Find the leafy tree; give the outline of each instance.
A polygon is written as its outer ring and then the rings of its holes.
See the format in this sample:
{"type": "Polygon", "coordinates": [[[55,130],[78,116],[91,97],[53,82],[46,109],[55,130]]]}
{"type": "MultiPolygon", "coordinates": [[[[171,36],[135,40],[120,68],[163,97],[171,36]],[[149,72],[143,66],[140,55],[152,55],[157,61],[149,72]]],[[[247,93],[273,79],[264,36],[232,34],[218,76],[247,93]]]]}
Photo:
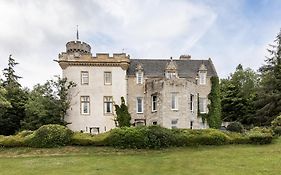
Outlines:
{"type": "Polygon", "coordinates": [[[131,126],[129,125],[131,125],[130,120],[131,120],[131,116],[129,112],[128,113],[128,108],[125,103],[124,97],[121,97],[121,103],[120,107],[119,105],[113,105],[115,106],[115,110],[117,115],[116,121],[117,120],[119,127],[131,126]]]}
{"type": "Polygon", "coordinates": [[[36,130],[43,125],[50,124],[56,124],[65,125],[67,124],[64,119],[67,111],[70,106],[70,97],[68,93],[71,88],[76,85],[72,82],[68,82],[66,78],[61,79],[60,77],[57,77],[57,80],[52,80],[48,81],[43,85],[36,85],[30,93],[29,97],[25,105],[25,109],[26,115],[25,119],[22,122],[22,129],[36,130]]]}
{"type": "Polygon", "coordinates": [[[256,98],[257,94],[257,89],[259,85],[259,79],[257,74],[252,70],[248,68],[244,70],[242,65],[240,63],[236,68],[235,72],[228,77],[228,79],[222,79],[220,85],[221,85],[222,107],[222,119],[225,121],[238,121],[244,124],[252,124],[254,121],[254,115],[255,111],[254,102],[256,98]]]}
{"type": "Polygon", "coordinates": [[[270,55],[270,56],[265,60],[266,64],[262,66],[259,70],[261,74],[261,86],[258,92],[258,97],[256,101],[256,104],[258,109],[256,113],[256,119],[259,123],[259,125],[270,125],[271,121],[277,116],[280,114],[281,110],[281,29],[275,40],[275,44],[269,46],[271,47],[268,51],[270,55]]]}
{"type": "Polygon", "coordinates": [[[209,111],[207,119],[207,121],[209,125],[209,127],[214,128],[220,128],[221,124],[221,102],[219,81],[218,77],[211,77],[211,91],[209,95],[208,96],[209,101],[210,99],[210,104],[208,105],[209,111]]]}
{"type": "Polygon", "coordinates": [[[24,106],[27,99],[27,91],[22,89],[20,84],[17,80],[22,77],[16,75],[15,72],[14,68],[18,63],[13,59],[11,55],[10,54],[8,61],[8,67],[3,70],[3,74],[5,78],[3,82],[3,86],[6,92],[5,98],[6,98],[9,103],[10,103],[11,107],[6,108],[2,108],[0,114],[0,135],[9,135],[13,134],[20,129],[20,122],[25,116],[25,108],[24,106]]]}

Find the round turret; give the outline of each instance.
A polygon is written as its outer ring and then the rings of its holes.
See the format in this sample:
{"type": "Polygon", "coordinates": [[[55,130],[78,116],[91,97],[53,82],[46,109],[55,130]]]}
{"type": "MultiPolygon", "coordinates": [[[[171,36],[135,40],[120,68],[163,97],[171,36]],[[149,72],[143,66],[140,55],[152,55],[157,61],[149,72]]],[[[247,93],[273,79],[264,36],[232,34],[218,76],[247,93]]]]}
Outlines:
{"type": "Polygon", "coordinates": [[[66,44],[66,49],[67,53],[71,53],[78,52],[82,54],[91,54],[91,46],[88,44],[84,42],[78,41],[71,41],[66,44]]]}

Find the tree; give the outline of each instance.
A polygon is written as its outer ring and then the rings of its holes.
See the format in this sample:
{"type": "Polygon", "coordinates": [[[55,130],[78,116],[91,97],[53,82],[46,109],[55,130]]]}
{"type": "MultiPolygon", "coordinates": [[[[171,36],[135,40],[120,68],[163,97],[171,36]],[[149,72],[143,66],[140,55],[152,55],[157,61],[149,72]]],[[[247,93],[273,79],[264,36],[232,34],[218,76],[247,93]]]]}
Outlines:
{"type": "Polygon", "coordinates": [[[209,127],[214,128],[220,128],[221,124],[221,102],[219,81],[218,77],[211,77],[211,91],[209,95],[208,96],[209,101],[210,99],[210,103],[208,106],[209,111],[207,119],[207,121],[209,125],[209,127]]]}
{"type": "Polygon", "coordinates": [[[259,70],[261,74],[261,86],[258,92],[258,97],[256,103],[258,109],[256,113],[256,119],[259,123],[261,125],[270,125],[271,121],[279,115],[281,111],[281,29],[275,40],[275,44],[269,46],[271,47],[268,51],[270,55],[268,58],[267,56],[265,62],[267,63],[259,69],[259,70]]]}
{"type": "Polygon", "coordinates": [[[128,108],[125,103],[124,97],[121,97],[121,103],[120,107],[119,105],[114,105],[115,107],[115,109],[117,117],[116,119],[118,123],[119,127],[129,126],[131,125],[130,120],[131,120],[131,116],[129,112],[128,113],[128,108]]]}
{"type": "Polygon", "coordinates": [[[0,118],[0,135],[9,135],[13,134],[20,129],[20,122],[25,116],[25,108],[24,106],[27,99],[27,91],[22,89],[20,84],[17,80],[22,77],[16,75],[15,72],[14,68],[18,63],[13,59],[11,55],[10,54],[8,61],[8,67],[3,70],[3,74],[5,78],[3,82],[3,86],[6,92],[5,96],[6,100],[10,103],[10,107],[3,108],[1,109],[0,118]]]}
{"type": "Polygon", "coordinates": [[[7,91],[5,90],[6,89],[1,86],[3,85],[0,85],[0,109],[11,107],[11,104],[10,103],[5,97],[7,93],[7,91]]]}
{"type": "Polygon", "coordinates": [[[44,85],[36,85],[30,93],[29,97],[25,105],[26,116],[22,122],[22,129],[36,130],[43,125],[52,124],[67,125],[64,119],[67,111],[70,106],[70,97],[68,93],[71,88],[76,85],[72,82],[68,82],[66,78],[61,79],[60,77],[57,77],[57,80],[51,80],[47,81],[44,85]]]}
{"type": "Polygon", "coordinates": [[[239,64],[236,69],[234,73],[230,75],[227,79],[222,79],[220,85],[221,89],[222,105],[222,117],[223,121],[231,122],[236,121],[240,122],[244,124],[252,124],[254,121],[254,117],[255,109],[254,102],[256,98],[257,94],[257,89],[259,85],[259,78],[257,74],[253,70],[249,68],[243,70],[243,65],[239,64]]]}

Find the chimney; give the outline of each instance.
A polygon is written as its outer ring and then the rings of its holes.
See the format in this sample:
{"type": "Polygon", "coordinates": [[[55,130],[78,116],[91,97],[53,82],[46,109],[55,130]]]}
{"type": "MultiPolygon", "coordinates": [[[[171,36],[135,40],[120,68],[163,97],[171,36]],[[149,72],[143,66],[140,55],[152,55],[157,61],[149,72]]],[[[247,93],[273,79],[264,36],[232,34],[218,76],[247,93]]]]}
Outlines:
{"type": "Polygon", "coordinates": [[[179,59],[182,60],[190,60],[191,59],[191,55],[181,55],[179,59]]]}

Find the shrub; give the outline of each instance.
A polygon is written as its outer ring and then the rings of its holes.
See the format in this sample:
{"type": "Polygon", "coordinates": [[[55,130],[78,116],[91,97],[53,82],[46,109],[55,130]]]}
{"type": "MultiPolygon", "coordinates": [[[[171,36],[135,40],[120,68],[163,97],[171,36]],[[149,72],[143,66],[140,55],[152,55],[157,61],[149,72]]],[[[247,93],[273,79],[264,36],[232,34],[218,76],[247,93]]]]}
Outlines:
{"type": "Polygon", "coordinates": [[[147,140],[146,134],[147,132],[147,127],[138,127],[134,128],[128,127],[121,127],[123,128],[118,128],[111,130],[109,135],[106,140],[106,143],[110,146],[112,146],[122,148],[146,148],[147,140]]]}
{"type": "Polygon", "coordinates": [[[106,144],[106,142],[105,141],[109,133],[104,133],[96,135],[92,135],[88,133],[75,132],[72,137],[71,139],[71,143],[72,145],[87,146],[91,145],[98,146],[105,146],[106,144]]]}
{"type": "Polygon", "coordinates": [[[186,144],[191,145],[220,145],[227,144],[230,139],[226,134],[218,130],[214,129],[205,129],[203,130],[192,130],[188,132],[187,141],[188,143],[186,144]]]}
{"type": "Polygon", "coordinates": [[[17,136],[21,137],[25,137],[29,135],[33,134],[34,131],[28,130],[24,130],[16,134],[17,136]]]}
{"type": "Polygon", "coordinates": [[[25,139],[23,137],[15,136],[1,136],[0,139],[0,146],[5,147],[18,147],[25,146],[25,139]]]}
{"type": "Polygon", "coordinates": [[[229,138],[229,143],[232,144],[246,144],[250,143],[249,138],[246,134],[239,133],[235,132],[225,132],[226,136],[227,134],[229,138]]]}
{"type": "Polygon", "coordinates": [[[250,143],[255,144],[267,144],[271,143],[273,138],[272,134],[267,131],[268,132],[264,132],[267,130],[263,130],[263,133],[261,128],[257,129],[259,128],[254,128],[247,133],[248,137],[249,137],[250,143]]]}
{"type": "Polygon", "coordinates": [[[273,128],[274,135],[279,136],[281,136],[281,126],[277,126],[273,128]]]}
{"type": "Polygon", "coordinates": [[[281,116],[276,117],[271,123],[272,129],[273,130],[275,135],[280,136],[281,134],[281,116]]]}
{"type": "Polygon", "coordinates": [[[48,147],[55,147],[67,145],[69,143],[70,143],[73,132],[64,126],[53,124],[48,124],[50,125],[46,125],[42,126],[32,134],[28,136],[27,137],[26,143],[30,146],[33,147],[43,147],[41,148],[48,147]]]}
{"type": "Polygon", "coordinates": [[[168,147],[173,145],[174,141],[174,136],[173,132],[169,129],[158,126],[149,126],[146,133],[147,139],[146,137],[147,144],[145,145],[149,148],[153,148],[155,149],[168,147]]]}
{"type": "Polygon", "coordinates": [[[242,124],[239,122],[233,122],[229,124],[226,129],[229,131],[233,132],[237,132],[242,133],[244,129],[242,124]]]}
{"type": "Polygon", "coordinates": [[[258,132],[262,133],[269,134],[273,135],[274,134],[272,129],[263,127],[255,127],[253,128],[249,131],[254,132],[258,132]]]}

